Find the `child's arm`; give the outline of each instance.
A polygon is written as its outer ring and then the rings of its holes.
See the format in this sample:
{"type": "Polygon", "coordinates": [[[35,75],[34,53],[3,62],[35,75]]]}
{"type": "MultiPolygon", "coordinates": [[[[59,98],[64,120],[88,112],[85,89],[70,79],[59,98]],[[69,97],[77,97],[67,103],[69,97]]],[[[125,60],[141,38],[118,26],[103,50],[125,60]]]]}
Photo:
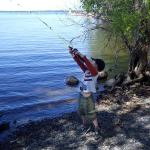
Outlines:
{"type": "Polygon", "coordinates": [[[69,51],[73,58],[75,60],[82,70],[84,73],[87,69],[87,68],[83,61],[80,57],[80,55],[79,57],[76,53],[76,51],[75,49],[74,51],[72,47],[69,47],[69,51]]]}
{"type": "Polygon", "coordinates": [[[74,49],[70,47],[70,52],[75,60],[84,72],[88,69],[90,71],[92,75],[92,76],[96,76],[98,73],[97,69],[94,67],[92,63],[88,60],[86,56],[82,55],[77,49],[74,49]]]}
{"type": "Polygon", "coordinates": [[[83,59],[88,69],[92,75],[92,76],[96,76],[98,73],[98,72],[94,65],[90,62],[86,56],[83,56],[83,59]]]}

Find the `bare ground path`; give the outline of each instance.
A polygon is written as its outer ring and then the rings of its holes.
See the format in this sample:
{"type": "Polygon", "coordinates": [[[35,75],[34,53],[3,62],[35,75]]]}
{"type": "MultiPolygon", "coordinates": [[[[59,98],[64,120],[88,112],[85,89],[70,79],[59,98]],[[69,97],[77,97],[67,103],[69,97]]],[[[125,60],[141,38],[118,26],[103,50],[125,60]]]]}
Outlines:
{"type": "Polygon", "coordinates": [[[107,94],[102,96],[102,99],[99,105],[97,105],[99,123],[101,124],[103,131],[100,140],[95,140],[95,135],[92,134],[92,132],[87,134],[83,137],[81,130],[81,124],[78,118],[77,113],[73,113],[65,115],[65,116],[53,119],[49,119],[38,122],[33,122],[26,125],[18,128],[17,132],[13,133],[9,140],[4,142],[0,144],[0,149],[5,150],[5,149],[16,150],[53,150],[70,150],[74,149],[85,150],[138,150],[150,150],[150,87],[142,87],[138,86],[129,90],[117,90],[112,93],[107,94]]]}

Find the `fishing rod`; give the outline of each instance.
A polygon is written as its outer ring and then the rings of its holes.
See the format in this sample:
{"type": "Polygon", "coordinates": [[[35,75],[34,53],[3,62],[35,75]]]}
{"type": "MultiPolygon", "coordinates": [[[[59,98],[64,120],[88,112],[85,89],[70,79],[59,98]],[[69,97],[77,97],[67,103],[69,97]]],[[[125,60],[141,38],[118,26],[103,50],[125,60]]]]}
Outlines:
{"type": "Polygon", "coordinates": [[[46,22],[41,19],[42,18],[37,17],[40,22],[44,24],[47,28],[54,32],[58,38],[64,41],[64,43],[70,45],[68,46],[72,45],[72,40],[70,40],[70,41],[61,36],[55,32],[52,28],[52,27],[49,26],[46,22]]]}
{"type": "MultiPolygon", "coordinates": [[[[67,45],[69,46],[67,47],[73,47],[72,41],[73,43],[74,38],[70,40],[68,40],[60,35],[54,31],[54,29],[50,26],[49,25],[48,23],[47,23],[38,16],[34,14],[34,16],[32,12],[33,11],[26,11],[30,13],[28,14],[31,14],[33,16],[43,24],[45,24],[43,25],[49,29],[49,30],[53,31],[53,34],[54,32],[56,36],[60,39],[67,45]]],[[[17,3],[17,7],[18,6],[22,8],[25,8],[19,3],[17,3]]],[[[13,0],[10,1],[12,2],[13,0]]]]}

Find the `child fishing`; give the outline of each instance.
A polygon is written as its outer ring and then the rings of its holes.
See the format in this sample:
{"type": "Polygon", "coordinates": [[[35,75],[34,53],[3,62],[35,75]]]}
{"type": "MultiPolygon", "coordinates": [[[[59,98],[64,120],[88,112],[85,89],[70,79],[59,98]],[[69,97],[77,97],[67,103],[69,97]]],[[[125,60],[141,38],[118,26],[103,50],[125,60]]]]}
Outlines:
{"type": "Polygon", "coordinates": [[[100,59],[94,59],[90,61],[86,56],[81,54],[77,49],[73,49],[72,47],[69,47],[69,51],[73,58],[80,67],[83,72],[83,81],[81,85],[80,86],[80,92],[78,102],[79,102],[79,106],[78,110],[81,117],[84,128],[86,128],[87,124],[88,121],[92,122],[94,126],[96,135],[99,135],[100,133],[100,126],[99,126],[96,114],[95,103],[96,87],[98,75],[99,71],[100,72],[104,69],[105,65],[104,61],[100,59]]]}

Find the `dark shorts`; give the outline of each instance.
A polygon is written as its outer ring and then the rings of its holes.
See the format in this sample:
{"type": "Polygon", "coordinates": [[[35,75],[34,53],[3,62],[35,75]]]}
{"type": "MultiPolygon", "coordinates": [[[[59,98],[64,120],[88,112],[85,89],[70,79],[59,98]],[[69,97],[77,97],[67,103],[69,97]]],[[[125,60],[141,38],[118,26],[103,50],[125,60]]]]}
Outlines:
{"type": "Polygon", "coordinates": [[[88,97],[83,97],[82,93],[81,95],[80,93],[78,101],[79,102],[79,106],[78,110],[80,115],[83,116],[84,116],[88,119],[92,121],[93,120],[97,117],[96,116],[95,101],[93,95],[92,95],[88,97]]]}

